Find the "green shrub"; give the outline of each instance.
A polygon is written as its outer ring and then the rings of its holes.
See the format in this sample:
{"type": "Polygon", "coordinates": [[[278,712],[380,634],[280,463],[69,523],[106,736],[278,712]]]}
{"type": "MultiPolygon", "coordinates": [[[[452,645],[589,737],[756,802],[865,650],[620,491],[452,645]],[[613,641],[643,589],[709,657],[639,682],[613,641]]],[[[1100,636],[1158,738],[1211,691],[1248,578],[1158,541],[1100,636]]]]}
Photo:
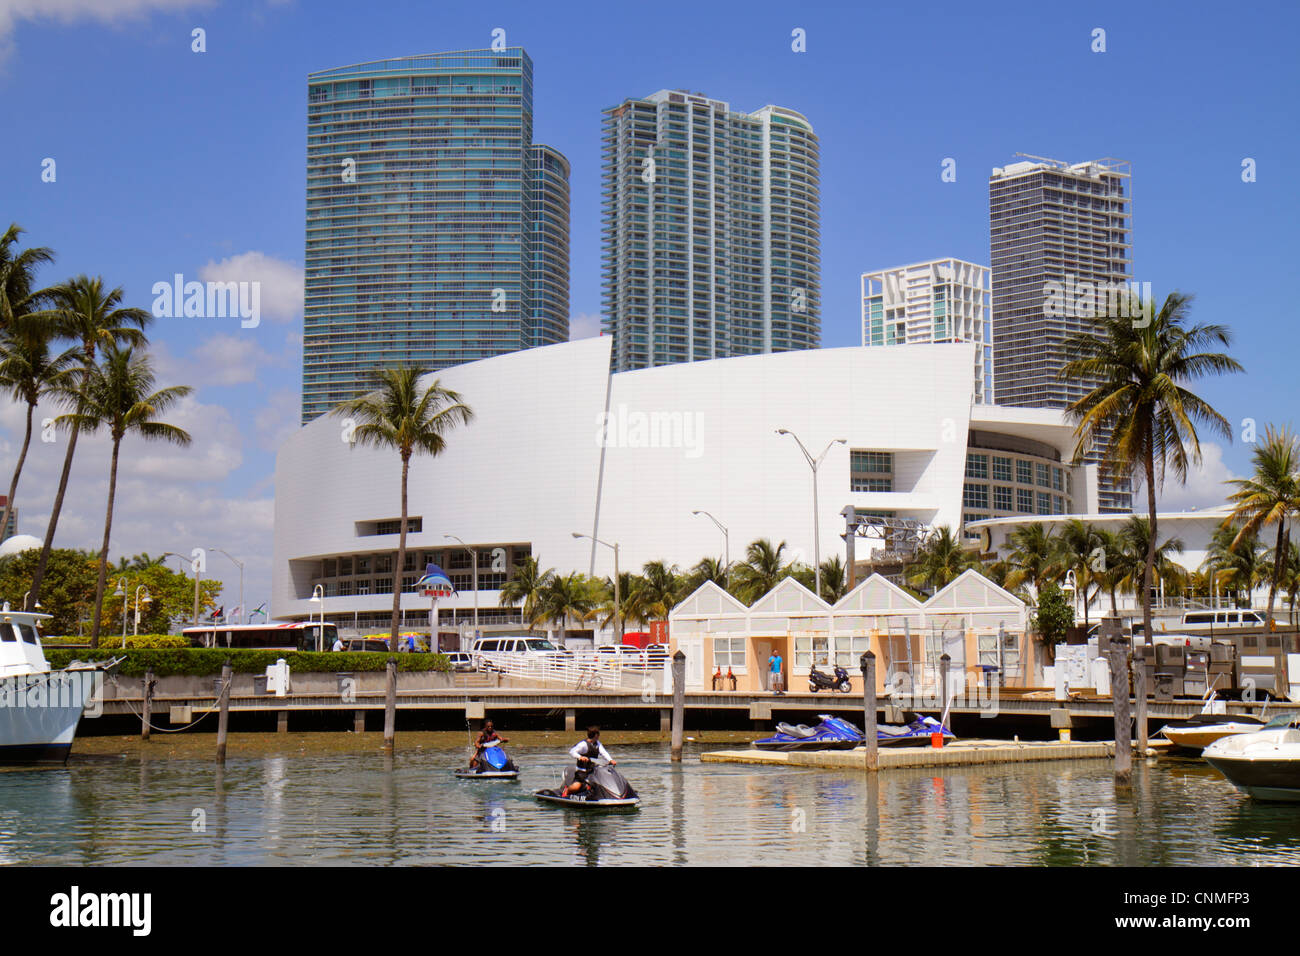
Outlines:
{"type": "Polygon", "coordinates": [[[119,665],[119,674],[128,677],[141,677],[152,667],[155,677],[178,676],[219,676],[225,661],[230,659],[233,672],[261,674],[282,657],[293,672],[354,672],[383,671],[390,656],[396,657],[399,671],[410,672],[436,671],[447,672],[451,670],[450,660],[443,654],[400,653],[393,655],[388,652],[305,652],[235,649],[204,649],[183,647],[82,649],[48,647],[45,654],[52,668],[60,669],[73,660],[105,660],[120,656],[127,658],[119,665]]]}
{"type": "MultiPolygon", "coordinates": [[[[137,649],[186,648],[190,646],[187,638],[179,635],[157,634],[143,634],[139,635],[128,635],[125,639],[126,649],[137,649]]],[[[86,647],[89,639],[82,637],[43,637],[42,644],[48,649],[69,644],[86,647]]],[[[102,650],[122,649],[122,639],[120,635],[115,637],[101,637],[100,646],[102,650]]]]}

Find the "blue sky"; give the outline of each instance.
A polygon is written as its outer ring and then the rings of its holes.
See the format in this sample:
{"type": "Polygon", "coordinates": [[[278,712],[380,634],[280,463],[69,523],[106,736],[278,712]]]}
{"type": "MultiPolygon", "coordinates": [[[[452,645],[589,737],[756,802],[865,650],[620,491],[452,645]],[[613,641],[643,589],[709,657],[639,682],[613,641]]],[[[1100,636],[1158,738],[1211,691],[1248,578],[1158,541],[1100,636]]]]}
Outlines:
{"type": "MultiPolygon", "coordinates": [[[[306,76],[311,71],[377,58],[487,46],[496,27],[535,61],[535,139],[563,150],[572,163],[572,309],[576,334],[593,334],[599,310],[599,141],[601,108],[666,87],[695,89],[749,111],[770,102],[804,112],[821,138],[823,345],[859,345],[859,273],[946,254],[988,262],[987,181],[990,170],[1022,152],[1074,161],[1110,156],[1133,162],[1135,274],[1160,296],[1174,288],[1196,293],[1195,318],[1229,324],[1246,374],[1207,384],[1200,391],[1232,421],[1295,422],[1295,322],[1299,69],[1293,46],[1300,18],[1296,4],[1097,3],[1081,8],[942,3],[882,5],[824,3],[482,4],[286,2],[210,3],[160,0],[0,0],[0,87],[8,134],[0,158],[0,216],[59,254],[48,280],[86,271],[125,287],[129,302],[148,308],[152,284],[175,274],[261,278],[264,316],[258,329],[241,329],[236,319],[158,319],[152,333],[164,379],[198,386],[182,417],[197,437],[191,454],[141,448],[127,469],[113,552],[181,550],[212,544],[248,558],[250,607],[268,594],[273,448],[296,425],[300,359],[306,76]],[[1257,182],[1243,183],[1240,166],[1247,156],[1257,163],[1257,182]],[[206,30],[206,53],[190,51],[194,27],[206,30]],[[790,50],[794,28],[806,30],[807,52],[790,50]],[[1106,52],[1091,52],[1093,29],[1106,30],[1106,52]],[[941,182],[940,163],[957,162],[957,181],[941,182]],[[57,181],[41,182],[41,163],[56,160],[57,181]]],[[[79,463],[58,544],[89,547],[99,541],[104,464],[93,446],[79,463]]],[[[1250,448],[1239,440],[1209,451],[1204,472],[1164,498],[1169,506],[1210,504],[1224,477],[1247,469],[1250,448]]],[[[23,530],[40,534],[60,453],[37,447],[20,491],[23,530]]],[[[20,435],[17,409],[0,408],[0,460],[11,462],[20,435]]]]}

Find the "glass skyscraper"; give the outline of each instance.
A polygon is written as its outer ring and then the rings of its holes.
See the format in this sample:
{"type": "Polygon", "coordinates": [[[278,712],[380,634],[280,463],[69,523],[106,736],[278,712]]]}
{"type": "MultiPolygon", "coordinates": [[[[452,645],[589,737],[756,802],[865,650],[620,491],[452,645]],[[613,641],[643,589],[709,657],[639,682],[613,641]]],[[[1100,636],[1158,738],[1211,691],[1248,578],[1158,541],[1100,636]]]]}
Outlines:
{"type": "MultiPolygon", "coordinates": [[[[1063,408],[1086,395],[1094,383],[1084,380],[1062,380],[1057,376],[1066,363],[1065,343],[1073,333],[1096,330],[1095,311],[1053,307],[1051,289],[1108,288],[1132,282],[1130,163],[1108,159],[1073,164],[1031,157],[992,171],[990,189],[993,349],[996,400],[999,405],[1063,408]]],[[[1131,488],[1127,479],[1100,481],[1098,506],[1102,512],[1130,511],[1131,488]]],[[[1098,463],[1100,449],[1094,449],[1086,461],[1098,463]]]]}
{"type": "Polygon", "coordinates": [[[375,368],[410,363],[428,371],[568,339],[569,298],[569,163],[555,148],[532,144],[533,64],[521,47],[497,51],[474,50],[377,61],[313,73],[308,77],[308,131],[302,419],[305,423],[368,388],[375,368]]]}
{"type": "Polygon", "coordinates": [[[603,325],[613,337],[612,365],[618,371],[713,358],[818,347],[820,340],[820,250],[819,143],[809,121],[793,110],[768,105],[752,113],[733,112],[726,103],[688,92],[663,90],[642,99],[630,99],[604,112],[603,173],[603,325]]]}

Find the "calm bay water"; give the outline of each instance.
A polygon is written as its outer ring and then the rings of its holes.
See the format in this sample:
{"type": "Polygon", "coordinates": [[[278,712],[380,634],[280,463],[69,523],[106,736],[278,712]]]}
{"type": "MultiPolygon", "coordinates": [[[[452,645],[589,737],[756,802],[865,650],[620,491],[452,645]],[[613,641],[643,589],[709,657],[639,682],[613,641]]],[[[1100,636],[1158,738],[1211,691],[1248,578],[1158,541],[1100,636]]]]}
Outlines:
{"type": "MultiPolygon", "coordinates": [[[[390,763],[376,749],[340,750],[268,736],[242,754],[235,738],[223,773],[212,764],[210,741],[112,755],[79,749],[67,768],[0,772],[0,863],[83,865],[437,864],[870,865],[885,864],[1176,865],[1300,863],[1300,805],[1260,804],[1241,796],[1205,764],[1187,761],[1138,762],[1132,794],[1118,798],[1105,761],[886,772],[874,780],[859,774],[698,763],[694,753],[736,745],[700,744],[679,766],[670,764],[667,744],[606,741],[644,803],[635,814],[585,813],[538,804],[529,791],[554,785],[565,765],[567,737],[508,748],[523,770],[519,783],[464,782],[449,775],[465,758],[464,736],[406,734],[390,763]]],[[[112,751],[101,739],[92,750],[112,751]]]]}

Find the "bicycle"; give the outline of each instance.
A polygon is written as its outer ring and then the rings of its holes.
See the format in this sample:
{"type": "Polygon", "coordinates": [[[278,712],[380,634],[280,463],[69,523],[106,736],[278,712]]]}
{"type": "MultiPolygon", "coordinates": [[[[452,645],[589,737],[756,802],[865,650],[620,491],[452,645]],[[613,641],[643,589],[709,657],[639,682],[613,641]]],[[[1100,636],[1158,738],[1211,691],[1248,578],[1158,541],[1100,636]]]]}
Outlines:
{"type": "Polygon", "coordinates": [[[603,681],[597,671],[593,668],[580,676],[575,685],[575,690],[582,691],[596,692],[602,689],[603,685],[603,681]]]}

